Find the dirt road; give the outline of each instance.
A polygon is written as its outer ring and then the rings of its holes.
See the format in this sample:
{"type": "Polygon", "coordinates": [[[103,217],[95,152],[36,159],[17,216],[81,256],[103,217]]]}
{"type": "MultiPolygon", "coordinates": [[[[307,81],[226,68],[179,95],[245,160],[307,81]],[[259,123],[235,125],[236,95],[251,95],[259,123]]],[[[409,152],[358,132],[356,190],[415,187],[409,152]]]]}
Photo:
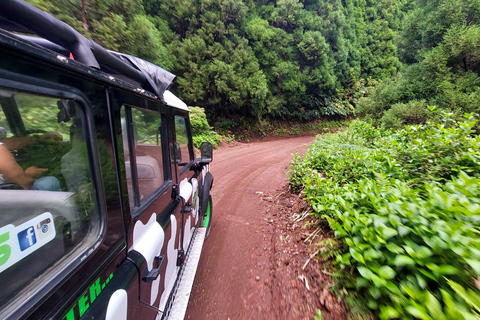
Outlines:
{"type": "Polygon", "coordinates": [[[306,151],[307,145],[315,140],[312,136],[243,144],[214,151],[214,159],[211,169],[214,176],[212,230],[209,237],[205,242],[187,312],[186,319],[200,320],[205,319],[278,319],[279,314],[277,297],[272,292],[272,279],[271,274],[274,250],[272,246],[273,229],[270,218],[266,213],[265,195],[275,195],[280,187],[284,186],[287,180],[285,173],[292,158],[292,153],[306,151]]]}

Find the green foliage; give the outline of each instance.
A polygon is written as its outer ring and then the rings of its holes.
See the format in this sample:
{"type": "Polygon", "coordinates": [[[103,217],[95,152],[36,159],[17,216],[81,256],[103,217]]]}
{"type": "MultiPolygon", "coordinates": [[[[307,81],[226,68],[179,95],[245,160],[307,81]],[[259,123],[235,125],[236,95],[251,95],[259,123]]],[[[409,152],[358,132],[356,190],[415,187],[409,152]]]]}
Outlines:
{"type": "Polygon", "coordinates": [[[195,147],[199,148],[202,142],[206,141],[211,142],[213,147],[217,147],[221,142],[221,136],[217,132],[213,131],[213,128],[209,125],[203,108],[197,107],[189,107],[190,111],[190,122],[192,130],[193,142],[195,147]]]}
{"type": "Polygon", "coordinates": [[[470,114],[457,121],[448,114],[440,114],[440,123],[428,121],[424,124],[409,126],[399,131],[392,131],[359,121],[353,121],[348,131],[318,138],[302,159],[295,157],[288,179],[295,190],[303,190],[317,217],[326,219],[337,237],[343,244],[343,249],[335,258],[339,267],[354,270],[355,281],[350,285],[357,290],[367,306],[382,319],[404,318],[437,319],[474,319],[478,312],[479,290],[472,285],[480,273],[480,242],[479,237],[480,211],[480,159],[478,149],[480,138],[471,134],[476,122],[470,114]]]}
{"type": "Polygon", "coordinates": [[[71,1],[67,0],[52,1],[48,0],[28,0],[34,5],[50,13],[59,19],[73,26],[76,30],[111,50],[119,51],[140,57],[157,64],[168,70],[173,68],[173,57],[166,49],[164,37],[171,36],[171,32],[166,32],[163,21],[159,17],[153,18],[147,16],[140,1],[134,0],[94,0],[71,1]]]}
{"type": "Polygon", "coordinates": [[[199,134],[204,131],[208,131],[212,129],[207,120],[204,109],[199,107],[189,107],[190,113],[190,121],[193,135],[194,134],[199,134]]]}
{"type": "Polygon", "coordinates": [[[348,126],[349,122],[347,121],[322,121],[318,120],[316,121],[301,123],[272,123],[269,127],[264,129],[265,135],[277,136],[296,135],[308,133],[322,133],[333,132],[339,130],[348,126]]]}
{"type": "Polygon", "coordinates": [[[394,103],[405,103],[412,100],[424,100],[429,104],[434,104],[446,110],[457,110],[461,112],[480,112],[478,101],[480,94],[480,48],[478,41],[480,34],[480,7],[478,1],[460,0],[425,0],[415,2],[415,6],[407,12],[403,20],[401,29],[397,35],[397,46],[400,59],[405,65],[395,79],[373,91],[371,96],[364,99],[360,112],[364,114],[372,109],[378,113],[388,110],[394,103]]]}
{"type": "Polygon", "coordinates": [[[211,142],[214,148],[218,147],[221,143],[221,136],[217,133],[214,131],[209,131],[211,132],[206,132],[196,135],[193,136],[193,140],[194,146],[199,149],[202,143],[203,142],[211,142]]]}
{"type": "Polygon", "coordinates": [[[318,310],[317,308],[316,313],[314,317],[314,320],[322,320],[324,319],[322,314],[321,310],[318,310]]]}
{"type": "Polygon", "coordinates": [[[383,125],[387,128],[394,129],[398,129],[402,128],[405,124],[418,124],[422,123],[426,120],[427,116],[427,110],[425,101],[423,100],[421,101],[413,100],[407,103],[398,103],[393,105],[389,110],[385,111],[383,116],[380,120],[383,125]]]}
{"type": "Polygon", "coordinates": [[[225,142],[228,144],[235,142],[235,138],[236,139],[234,134],[230,134],[232,135],[228,134],[230,135],[225,136],[225,142]]]}
{"type": "MultiPolygon", "coordinates": [[[[57,116],[59,112],[57,105],[58,99],[31,95],[22,94],[20,95],[16,95],[16,101],[19,111],[23,115],[27,115],[22,120],[26,129],[29,133],[39,133],[55,131],[63,135],[63,139],[68,139],[70,134],[69,132],[69,128],[65,123],[57,121],[57,116]]],[[[7,119],[1,119],[1,120],[5,121],[7,119]]],[[[4,126],[8,128],[8,125],[4,126]]]]}
{"type": "Polygon", "coordinates": [[[319,253],[320,257],[326,260],[330,259],[334,257],[341,252],[341,247],[338,241],[332,238],[327,238],[317,243],[319,247],[319,253]]]}
{"type": "MultiPolygon", "coordinates": [[[[233,129],[236,125],[235,121],[231,119],[227,119],[225,120],[216,122],[214,125],[219,128],[224,130],[228,130],[233,129]]],[[[239,123],[240,122],[244,123],[244,119],[240,119],[239,123]]]]}
{"type": "MultiPolygon", "coordinates": [[[[250,1],[215,0],[200,2],[181,0],[165,0],[160,3],[152,0],[80,0],[28,0],[36,6],[47,11],[107,48],[141,57],[177,74],[176,94],[189,104],[204,106],[208,117],[213,123],[233,119],[236,127],[273,119],[309,121],[327,118],[337,119],[351,114],[355,105],[338,97],[338,92],[365,78],[381,79],[394,75],[399,66],[395,51],[394,39],[405,1],[396,0],[344,1],[339,0],[307,1],[290,0],[254,2],[250,1]]],[[[474,32],[465,41],[463,48],[472,49],[474,32]]]]}
{"type": "Polygon", "coordinates": [[[378,121],[383,115],[385,111],[389,109],[392,105],[400,100],[396,84],[401,82],[400,78],[396,82],[388,80],[374,84],[374,85],[366,88],[367,93],[362,97],[359,98],[355,111],[356,115],[369,118],[378,121]]]}

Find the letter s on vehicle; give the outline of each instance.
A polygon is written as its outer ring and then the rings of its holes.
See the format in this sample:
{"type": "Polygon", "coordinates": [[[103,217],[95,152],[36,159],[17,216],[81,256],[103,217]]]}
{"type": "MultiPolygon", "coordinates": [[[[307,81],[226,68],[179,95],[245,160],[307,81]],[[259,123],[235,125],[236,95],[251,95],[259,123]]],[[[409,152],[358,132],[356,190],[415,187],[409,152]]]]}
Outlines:
{"type": "MultiPolygon", "coordinates": [[[[5,264],[8,260],[10,256],[11,252],[11,248],[9,245],[5,244],[4,245],[0,245],[0,265],[1,265],[5,264]]],[[[0,235],[0,244],[9,240],[9,232],[7,232],[5,233],[0,235]]]]}

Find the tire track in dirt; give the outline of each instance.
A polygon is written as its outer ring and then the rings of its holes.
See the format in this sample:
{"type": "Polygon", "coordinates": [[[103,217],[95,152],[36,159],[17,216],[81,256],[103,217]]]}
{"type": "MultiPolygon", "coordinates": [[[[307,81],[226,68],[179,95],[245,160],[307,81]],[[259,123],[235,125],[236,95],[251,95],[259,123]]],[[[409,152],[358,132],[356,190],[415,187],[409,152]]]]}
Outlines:
{"type": "Polygon", "coordinates": [[[313,142],[314,137],[310,136],[262,142],[257,142],[215,150],[211,170],[215,178],[212,192],[213,200],[212,230],[204,246],[185,319],[232,319],[275,319],[275,301],[272,301],[270,263],[273,254],[272,239],[273,229],[267,218],[265,207],[258,192],[272,196],[287,180],[285,172],[292,158],[292,153],[306,150],[306,143],[313,142]]]}

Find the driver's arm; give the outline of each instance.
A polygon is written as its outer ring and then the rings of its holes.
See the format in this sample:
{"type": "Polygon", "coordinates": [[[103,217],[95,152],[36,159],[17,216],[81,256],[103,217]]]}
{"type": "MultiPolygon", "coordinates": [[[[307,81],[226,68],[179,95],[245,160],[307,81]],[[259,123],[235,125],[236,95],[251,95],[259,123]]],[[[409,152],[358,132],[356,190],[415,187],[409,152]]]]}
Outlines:
{"type": "Polygon", "coordinates": [[[34,181],[33,177],[25,173],[25,172],[20,166],[5,145],[0,145],[0,174],[2,174],[5,182],[10,183],[15,183],[22,186],[25,189],[30,189],[34,181]]]}
{"type": "Polygon", "coordinates": [[[0,142],[4,144],[7,148],[7,149],[12,151],[21,149],[26,146],[31,144],[36,141],[40,140],[47,141],[62,141],[63,137],[61,134],[55,131],[45,132],[41,135],[30,136],[14,137],[0,139],[0,142]]]}
{"type": "Polygon", "coordinates": [[[30,136],[26,136],[22,137],[13,137],[1,139],[0,140],[7,148],[9,150],[17,150],[22,148],[30,144],[34,141],[34,137],[30,136]]]}

